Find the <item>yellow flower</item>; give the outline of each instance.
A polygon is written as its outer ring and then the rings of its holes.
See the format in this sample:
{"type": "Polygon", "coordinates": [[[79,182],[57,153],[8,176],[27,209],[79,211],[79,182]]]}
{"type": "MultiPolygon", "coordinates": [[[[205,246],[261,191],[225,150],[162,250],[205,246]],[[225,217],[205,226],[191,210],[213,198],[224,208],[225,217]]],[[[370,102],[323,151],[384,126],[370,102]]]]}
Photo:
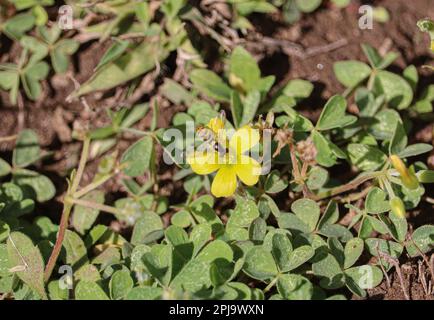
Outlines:
{"type": "MultiPolygon", "coordinates": [[[[259,142],[260,138],[258,130],[254,129],[249,126],[244,126],[235,132],[228,142],[224,144],[225,149],[222,155],[222,150],[216,150],[212,148],[202,152],[197,151],[187,157],[187,161],[195,173],[202,175],[210,174],[217,171],[211,186],[211,193],[217,197],[228,197],[234,194],[237,186],[237,177],[245,184],[249,186],[255,185],[258,181],[261,169],[260,164],[254,159],[244,154],[249,150],[253,148],[259,142]]],[[[217,134],[216,128],[223,131],[223,127],[220,119],[213,118],[207,126],[217,134]]]]}
{"type": "Polygon", "coordinates": [[[401,180],[405,187],[406,187],[413,190],[418,188],[419,187],[419,183],[417,178],[413,170],[407,168],[402,160],[396,155],[391,155],[390,158],[391,162],[393,166],[398,172],[400,174],[401,180]]]}

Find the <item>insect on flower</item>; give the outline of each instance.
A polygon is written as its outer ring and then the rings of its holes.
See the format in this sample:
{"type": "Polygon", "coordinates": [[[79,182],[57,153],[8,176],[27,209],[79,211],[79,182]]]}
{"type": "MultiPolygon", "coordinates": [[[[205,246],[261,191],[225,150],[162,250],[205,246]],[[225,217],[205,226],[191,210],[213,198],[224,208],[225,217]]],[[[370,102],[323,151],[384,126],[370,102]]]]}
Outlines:
{"type": "Polygon", "coordinates": [[[205,128],[199,128],[198,135],[202,135],[207,143],[212,143],[213,147],[200,151],[196,151],[187,157],[187,161],[196,174],[205,175],[210,174],[217,171],[212,184],[211,189],[212,194],[217,197],[228,197],[234,194],[237,187],[238,179],[246,185],[250,186],[254,185],[258,182],[261,169],[259,162],[244,153],[250,150],[259,143],[260,137],[259,130],[253,128],[247,125],[239,129],[228,139],[227,132],[224,128],[224,120],[222,116],[211,119],[205,128]]]}

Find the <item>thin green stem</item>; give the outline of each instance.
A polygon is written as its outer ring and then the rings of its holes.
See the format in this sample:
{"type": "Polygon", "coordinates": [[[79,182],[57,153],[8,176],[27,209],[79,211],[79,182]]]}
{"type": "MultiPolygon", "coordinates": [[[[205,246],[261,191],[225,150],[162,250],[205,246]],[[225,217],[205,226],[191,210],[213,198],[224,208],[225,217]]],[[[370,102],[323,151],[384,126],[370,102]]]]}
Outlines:
{"type": "Polygon", "coordinates": [[[277,282],[279,277],[277,275],[266,287],[263,292],[265,293],[271,290],[271,289],[277,282]]]}
{"type": "Polygon", "coordinates": [[[78,199],[80,198],[89,192],[97,188],[113,177],[113,174],[108,174],[93,182],[79,190],[73,194],[73,198],[78,199]]]}
{"type": "Polygon", "coordinates": [[[383,176],[385,174],[382,172],[375,172],[366,174],[363,175],[358,177],[346,184],[326,191],[313,196],[313,198],[312,199],[317,201],[320,200],[335,196],[342,193],[349,191],[356,188],[363,183],[376,178],[383,176]]]}
{"type": "Polygon", "coordinates": [[[84,172],[85,166],[86,165],[89,153],[90,142],[90,138],[87,137],[84,141],[83,146],[82,153],[80,159],[79,165],[75,176],[72,182],[71,188],[70,189],[69,194],[74,194],[77,190],[82,177],[84,172]]]}
{"type": "Polygon", "coordinates": [[[69,201],[73,204],[89,208],[98,210],[116,215],[122,215],[123,213],[119,209],[106,205],[94,202],[81,199],[70,198],[69,201]]]}

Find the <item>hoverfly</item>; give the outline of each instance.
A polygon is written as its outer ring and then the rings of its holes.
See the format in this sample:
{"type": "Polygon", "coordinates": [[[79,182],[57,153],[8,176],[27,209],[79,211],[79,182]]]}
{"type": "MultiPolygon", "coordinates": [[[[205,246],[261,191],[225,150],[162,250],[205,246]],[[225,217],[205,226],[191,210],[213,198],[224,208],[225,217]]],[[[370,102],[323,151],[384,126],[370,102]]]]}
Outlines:
{"type": "Polygon", "coordinates": [[[226,149],[223,144],[225,144],[225,141],[218,141],[221,140],[221,136],[219,140],[219,130],[223,130],[224,124],[226,120],[226,116],[224,111],[222,110],[217,118],[211,119],[207,125],[202,125],[197,127],[196,132],[199,138],[210,147],[214,150],[219,152],[220,154],[225,153],[226,149]]]}

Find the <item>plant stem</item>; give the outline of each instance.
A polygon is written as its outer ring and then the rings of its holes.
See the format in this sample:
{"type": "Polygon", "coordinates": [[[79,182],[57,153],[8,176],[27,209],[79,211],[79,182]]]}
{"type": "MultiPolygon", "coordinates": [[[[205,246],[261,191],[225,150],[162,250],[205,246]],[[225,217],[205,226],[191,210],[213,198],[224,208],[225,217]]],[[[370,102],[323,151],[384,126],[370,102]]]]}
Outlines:
{"type": "MultiPolygon", "coordinates": [[[[44,276],[44,281],[47,282],[50,278],[58,258],[61,250],[68,225],[69,218],[71,211],[72,207],[72,203],[68,201],[65,201],[58,232],[56,242],[45,269],[44,276]]],[[[65,198],[66,199],[75,193],[79,185],[81,179],[84,172],[85,165],[86,165],[89,152],[90,143],[90,139],[86,138],[84,141],[80,160],[76,175],[73,178],[71,186],[66,193],[65,198]]]]}
{"type": "Polygon", "coordinates": [[[64,204],[61,220],[59,226],[59,233],[58,231],[56,242],[45,269],[44,276],[44,281],[47,282],[50,278],[57,260],[60,253],[65,235],[72,206],[71,204],[64,204]]]}
{"type": "Polygon", "coordinates": [[[278,276],[276,276],[267,286],[264,290],[263,292],[265,293],[269,291],[274,286],[278,280],[278,276]]]}
{"type": "Polygon", "coordinates": [[[326,191],[313,196],[313,198],[312,199],[317,201],[320,200],[335,196],[342,193],[349,191],[357,187],[363,183],[383,175],[383,173],[381,172],[372,172],[374,173],[369,173],[358,177],[346,184],[326,191]]]}
{"type": "Polygon", "coordinates": [[[89,192],[97,188],[113,177],[113,175],[112,174],[108,174],[93,182],[74,193],[73,196],[75,199],[79,199],[80,198],[89,192]]]}
{"type": "Polygon", "coordinates": [[[122,215],[122,212],[118,209],[111,206],[106,205],[94,202],[81,199],[78,199],[72,198],[68,200],[73,204],[89,208],[98,210],[117,215],[122,215]]]}
{"type": "Polygon", "coordinates": [[[82,152],[80,159],[79,165],[75,176],[72,182],[71,189],[70,187],[69,194],[74,195],[77,190],[79,186],[79,184],[83,175],[89,152],[90,142],[90,140],[91,139],[87,138],[84,140],[82,152]]]}
{"type": "Polygon", "coordinates": [[[17,135],[12,135],[10,136],[0,137],[0,143],[13,141],[14,140],[17,138],[17,135]]]}

